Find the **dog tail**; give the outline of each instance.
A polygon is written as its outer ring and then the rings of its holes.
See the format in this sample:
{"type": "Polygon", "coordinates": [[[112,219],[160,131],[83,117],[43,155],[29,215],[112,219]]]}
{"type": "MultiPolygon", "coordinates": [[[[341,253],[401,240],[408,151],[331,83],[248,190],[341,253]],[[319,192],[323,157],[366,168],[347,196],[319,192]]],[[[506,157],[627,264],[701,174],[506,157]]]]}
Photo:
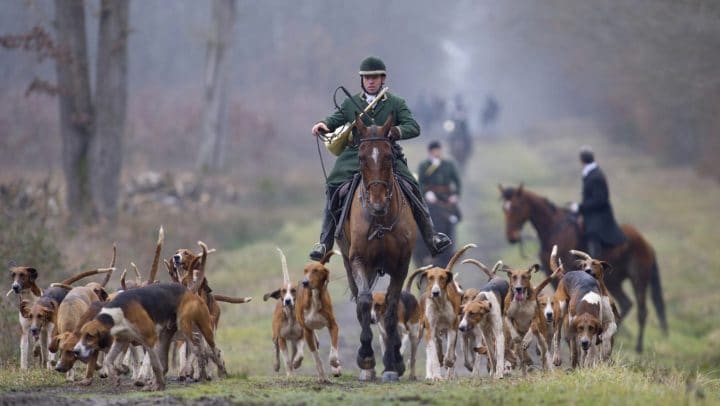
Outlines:
{"type": "Polygon", "coordinates": [[[423,267],[419,268],[411,275],[406,283],[405,290],[406,292],[410,292],[412,287],[412,283],[416,276],[420,274],[424,274],[427,270],[432,268],[435,266],[431,264],[423,267]]]}
{"type": "Polygon", "coordinates": [[[236,304],[240,304],[250,302],[252,299],[252,297],[241,297],[239,298],[222,295],[216,294],[211,295],[213,296],[213,297],[216,301],[236,304]]]}
{"type": "Polygon", "coordinates": [[[71,285],[79,280],[89,276],[111,272],[115,268],[98,268],[98,269],[82,272],[75,275],[60,282],[59,284],[66,285],[71,285]]]}
{"type": "Polygon", "coordinates": [[[664,334],[668,335],[668,326],[665,312],[665,308],[659,270],[656,258],[652,265],[650,278],[651,294],[653,303],[659,319],[661,328],[664,334]]]}
{"type": "Polygon", "coordinates": [[[202,249],[202,253],[198,276],[194,282],[191,287],[191,291],[197,295],[199,289],[203,282],[205,277],[205,267],[208,253],[207,255],[208,250],[207,246],[203,241],[198,241],[198,245],[200,245],[202,249]]]}
{"type": "Polygon", "coordinates": [[[130,262],[130,265],[133,269],[136,276],[136,282],[137,286],[141,286],[142,282],[142,278],[141,273],[137,266],[134,262],[130,262]]]}
{"type": "Polygon", "coordinates": [[[466,259],[461,262],[463,264],[469,263],[474,265],[478,268],[488,276],[488,280],[490,280],[495,276],[493,271],[490,271],[490,269],[479,261],[475,259],[466,259]]]}
{"type": "Polygon", "coordinates": [[[125,278],[127,273],[127,269],[124,269],[122,273],[121,272],[120,281],[121,288],[123,291],[127,290],[125,278]]]}
{"type": "Polygon", "coordinates": [[[102,283],[101,284],[102,287],[106,287],[110,279],[115,268],[114,268],[116,263],[117,251],[116,243],[113,243],[113,253],[111,262],[109,267],[111,271],[107,273],[102,283]]]}
{"type": "Polygon", "coordinates": [[[454,254],[448,263],[446,269],[451,272],[453,268],[458,259],[468,250],[471,248],[475,248],[478,246],[476,245],[471,243],[464,246],[454,254]]]}
{"type": "Polygon", "coordinates": [[[159,261],[161,253],[162,246],[164,239],[164,230],[162,226],[160,226],[156,248],[154,257],[148,280],[148,284],[156,283],[155,282],[158,270],[159,261]]]}

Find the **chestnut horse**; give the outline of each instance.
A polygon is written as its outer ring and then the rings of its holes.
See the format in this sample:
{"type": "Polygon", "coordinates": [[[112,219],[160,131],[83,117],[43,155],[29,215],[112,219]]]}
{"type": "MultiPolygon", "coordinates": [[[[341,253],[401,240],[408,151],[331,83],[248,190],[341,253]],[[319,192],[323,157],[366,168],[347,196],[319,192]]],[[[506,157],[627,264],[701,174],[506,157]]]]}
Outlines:
{"type": "Polygon", "coordinates": [[[400,351],[401,341],[398,331],[398,305],[403,283],[407,275],[417,227],[410,207],[394,173],[392,144],[398,139],[390,131],[394,119],[392,114],[381,127],[374,125],[367,127],[360,118],[356,119],[359,141],[359,157],[361,181],[354,193],[348,220],[343,224],[343,237],[338,241],[343,257],[352,296],[356,301],[357,318],[361,325],[360,346],[357,357],[361,380],[373,380],[375,376],[375,361],[372,345],[371,315],[372,297],[371,289],[379,275],[390,275],[390,281],[386,294],[387,307],[383,323],[388,339],[383,357],[384,369],[382,377],[384,381],[396,381],[404,373],[405,367],[400,351]]]}
{"type": "MultiPolygon", "coordinates": [[[[625,224],[620,226],[628,240],[623,244],[603,249],[603,259],[612,266],[612,272],[606,273],[604,279],[608,289],[619,305],[621,320],[627,315],[633,303],[622,289],[622,282],[626,279],[630,279],[638,308],[638,320],[639,328],[636,346],[636,352],[642,352],[645,323],[647,318],[646,289],[650,286],[652,299],[663,333],[667,334],[667,323],[659,271],[654,250],[633,225],[625,224]]],[[[581,228],[576,217],[570,210],[556,207],[551,201],[526,189],[521,184],[517,188],[498,185],[503,203],[503,209],[505,216],[507,240],[512,244],[521,242],[521,229],[528,220],[536,230],[540,243],[540,260],[546,273],[550,271],[549,260],[553,245],[557,244],[563,262],[567,264],[575,263],[569,251],[573,249],[584,250],[581,228]]]]}

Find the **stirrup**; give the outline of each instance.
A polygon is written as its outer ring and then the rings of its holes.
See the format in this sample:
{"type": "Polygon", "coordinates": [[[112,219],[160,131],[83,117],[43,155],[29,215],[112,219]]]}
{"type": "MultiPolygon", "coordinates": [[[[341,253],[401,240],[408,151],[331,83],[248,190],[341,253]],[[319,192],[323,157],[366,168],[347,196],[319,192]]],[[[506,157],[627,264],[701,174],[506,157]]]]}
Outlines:
{"type": "Polygon", "coordinates": [[[312,251],[310,252],[309,257],[310,259],[315,261],[319,261],[324,257],[326,252],[326,248],[325,244],[320,243],[316,243],[313,247],[312,251]]]}

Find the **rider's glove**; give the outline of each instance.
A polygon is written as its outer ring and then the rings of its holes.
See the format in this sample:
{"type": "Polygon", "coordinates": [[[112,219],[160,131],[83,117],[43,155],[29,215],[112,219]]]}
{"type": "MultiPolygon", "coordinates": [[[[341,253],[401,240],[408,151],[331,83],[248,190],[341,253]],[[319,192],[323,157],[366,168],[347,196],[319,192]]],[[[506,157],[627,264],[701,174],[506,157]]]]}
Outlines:
{"type": "Polygon", "coordinates": [[[579,204],[576,202],[572,202],[571,204],[570,202],[569,209],[574,213],[578,213],[579,211],[579,204]]]}

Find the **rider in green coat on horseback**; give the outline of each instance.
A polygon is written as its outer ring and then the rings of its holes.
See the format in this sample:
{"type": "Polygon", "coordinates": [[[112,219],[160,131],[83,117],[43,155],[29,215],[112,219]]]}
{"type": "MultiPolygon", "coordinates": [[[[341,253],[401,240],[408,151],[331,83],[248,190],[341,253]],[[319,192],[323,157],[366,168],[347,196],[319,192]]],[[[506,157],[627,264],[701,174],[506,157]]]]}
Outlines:
{"type": "MultiPolygon", "coordinates": [[[[315,246],[310,254],[311,259],[318,260],[333,247],[336,229],[333,202],[339,200],[334,198],[341,185],[352,179],[355,174],[359,172],[358,145],[357,129],[353,128],[353,136],[348,145],[338,157],[334,167],[327,179],[326,190],[327,203],[325,208],[320,240],[315,246]]],[[[333,131],[344,124],[352,122],[360,111],[358,107],[365,109],[375,98],[383,87],[386,76],[386,66],[378,57],[368,57],[362,61],[360,67],[361,85],[363,92],[352,96],[352,100],[346,99],[337,111],[313,126],[312,133],[316,136],[333,131]]],[[[394,143],[395,161],[395,172],[399,175],[401,187],[405,190],[421,234],[431,253],[434,257],[453,243],[446,235],[434,232],[434,227],[417,182],[408,169],[406,160],[400,146],[394,143]]],[[[376,123],[383,123],[392,114],[395,122],[391,132],[399,133],[399,139],[410,139],[419,136],[420,128],[406,104],[405,100],[395,95],[386,92],[369,113],[376,123]]],[[[371,120],[367,114],[362,116],[365,124],[370,126],[371,120]]]]}

